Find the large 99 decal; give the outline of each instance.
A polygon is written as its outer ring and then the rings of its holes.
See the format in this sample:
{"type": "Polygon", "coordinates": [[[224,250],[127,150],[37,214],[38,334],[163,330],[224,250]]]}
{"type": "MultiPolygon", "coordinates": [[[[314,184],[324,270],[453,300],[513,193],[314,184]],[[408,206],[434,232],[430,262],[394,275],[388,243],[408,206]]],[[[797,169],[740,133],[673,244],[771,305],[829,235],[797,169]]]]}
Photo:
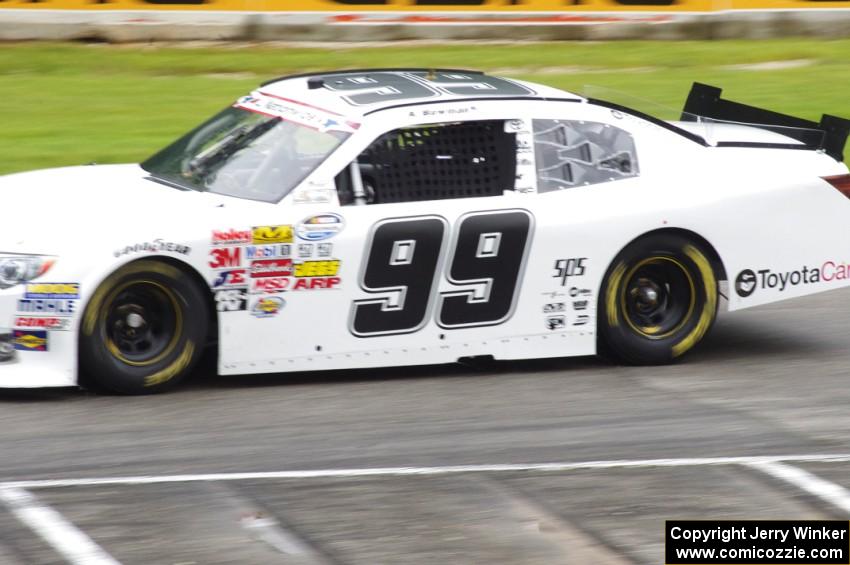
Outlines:
{"type": "Polygon", "coordinates": [[[440,216],[423,216],[388,219],[375,224],[369,239],[360,277],[360,286],[366,292],[383,296],[354,301],[349,326],[353,334],[360,337],[400,334],[418,331],[429,321],[433,310],[436,324],[447,329],[497,325],[506,322],[512,316],[530,245],[533,222],[533,216],[525,209],[468,213],[461,217],[449,246],[447,265],[442,261],[450,234],[448,223],[440,216]],[[444,269],[447,279],[458,289],[437,293],[439,278],[444,269]]]}

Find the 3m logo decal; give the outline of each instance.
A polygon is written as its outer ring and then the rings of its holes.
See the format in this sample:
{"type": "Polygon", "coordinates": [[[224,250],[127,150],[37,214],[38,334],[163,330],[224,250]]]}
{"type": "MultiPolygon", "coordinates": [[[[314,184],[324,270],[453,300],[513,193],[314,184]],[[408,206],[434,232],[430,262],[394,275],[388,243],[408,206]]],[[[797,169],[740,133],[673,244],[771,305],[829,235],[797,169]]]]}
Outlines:
{"type": "Polygon", "coordinates": [[[13,341],[15,349],[23,351],[35,351],[44,352],[48,350],[48,336],[47,331],[41,330],[32,331],[20,330],[15,330],[13,334],[13,341]]]}
{"type": "Polygon", "coordinates": [[[293,225],[279,225],[277,226],[265,226],[253,227],[252,240],[254,244],[293,243],[293,225]]]}

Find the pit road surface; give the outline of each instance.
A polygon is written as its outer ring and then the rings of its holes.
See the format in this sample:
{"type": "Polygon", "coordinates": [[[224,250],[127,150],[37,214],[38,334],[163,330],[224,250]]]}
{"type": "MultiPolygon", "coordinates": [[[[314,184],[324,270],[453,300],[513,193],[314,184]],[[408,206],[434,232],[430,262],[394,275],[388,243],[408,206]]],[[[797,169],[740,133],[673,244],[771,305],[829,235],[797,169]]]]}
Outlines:
{"type": "Polygon", "coordinates": [[[27,485],[23,489],[0,487],[0,564],[105,563],[148,564],[200,564],[551,563],[661,564],[664,519],[850,519],[850,506],[841,505],[850,483],[850,289],[736,313],[723,313],[707,340],[681,364],[658,368],[618,367],[594,358],[499,363],[482,368],[448,366],[289,375],[200,378],[169,395],[137,398],[98,396],[72,391],[0,391],[0,481],[177,475],[302,470],[327,470],[329,476],[240,478],[135,484],[27,485]],[[647,463],[552,470],[519,469],[443,473],[433,467],[621,460],[640,461],[675,458],[700,459],[692,464],[669,466],[647,463]],[[778,466],[803,471],[826,491],[784,480],[747,461],[712,464],[704,458],[825,455],[845,455],[841,461],[785,461],[778,466]],[[374,468],[431,468],[421,474],[356,475],[343,470],[374,468]],[[50,540],[63,527],[78,535],[50,540]]]}

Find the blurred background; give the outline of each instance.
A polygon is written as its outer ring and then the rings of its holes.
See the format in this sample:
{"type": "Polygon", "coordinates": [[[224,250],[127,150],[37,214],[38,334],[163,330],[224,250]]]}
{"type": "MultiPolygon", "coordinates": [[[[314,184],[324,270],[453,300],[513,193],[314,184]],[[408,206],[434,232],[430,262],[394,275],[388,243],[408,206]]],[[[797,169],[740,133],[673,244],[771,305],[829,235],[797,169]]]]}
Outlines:
{"type": "MultiPolygon", "coordinates": [[[[69,390],[0,393],[0,564],[98,563],[171,564],[241,563],[348,564],[407,563],[662,564],[664,519],[850,518],[850,431],[847,341],[850,293],[838,291],[721,317],[712,333],[684,364],[651,369],[618,367],[594,358],[231,378],[213,377],[214,363],[208,362],[201,377],[171,395],[146,398],[96,396],[69,390]],[[30,490],[71,527],[71,546],[61,544],[26,520],[14,484],[30,490]],[[840,496],[827,499],[759,465],[765,456],[829,482],[840,496]]],[[[680,109],[693,81],[721,86],[727,98],[817,121],[824,112],[850,118],[850,1],[798,0],[95,0],[0,0],[0,174],[77,164],[138,162],[267,79],[288,74],[332,69],[400,66],[468,68],[582,92],[589,85],[620,91],[673,110],[680,109]]],[[[41,203],[34,193],[31,209],[1,212],[32,217],[34,230],[51,230],[38,222],[41,203]]]]}

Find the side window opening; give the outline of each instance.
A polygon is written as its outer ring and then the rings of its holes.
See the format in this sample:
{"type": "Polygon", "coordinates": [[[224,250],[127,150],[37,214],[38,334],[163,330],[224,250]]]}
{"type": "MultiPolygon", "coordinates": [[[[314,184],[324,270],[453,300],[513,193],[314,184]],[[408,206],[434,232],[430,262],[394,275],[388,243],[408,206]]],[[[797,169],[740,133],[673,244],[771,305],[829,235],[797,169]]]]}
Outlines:
{"type": "Polygon", "coordinates": [[[475,197],[501,196],[505,190],[514,190],[516,170],[516,133],[505,131],[505,120],[483,120],[479,121],[435,124],[397,129],[380,136],[344,170],[336,178],[341,205],[391,203],[475,197]]]}
{"type": "Polygon", "coordinates": [[[639,172],[634,141],[629,132],[605,123],[561,120],[533,120],[533,140],[538,192],[547,192],[612,181],[637,176],[639,172]]]}

